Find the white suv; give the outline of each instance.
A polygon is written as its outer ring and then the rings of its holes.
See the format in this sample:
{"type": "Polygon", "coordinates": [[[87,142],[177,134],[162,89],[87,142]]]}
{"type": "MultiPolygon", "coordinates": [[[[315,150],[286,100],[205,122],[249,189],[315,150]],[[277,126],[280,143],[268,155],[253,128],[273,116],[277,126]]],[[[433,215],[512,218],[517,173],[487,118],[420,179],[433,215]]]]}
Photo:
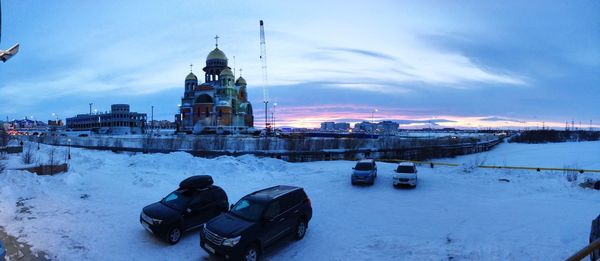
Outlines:
{"type": "Polygon", "coordinates": [[[417,183],[417,170],[415,164],[411,162],[400,162],[395,171],[396,172],[393,177],[393,184],[396,188],[397,187],[402,184],[411,185],[409,186],[416,187],[417,183]]]}

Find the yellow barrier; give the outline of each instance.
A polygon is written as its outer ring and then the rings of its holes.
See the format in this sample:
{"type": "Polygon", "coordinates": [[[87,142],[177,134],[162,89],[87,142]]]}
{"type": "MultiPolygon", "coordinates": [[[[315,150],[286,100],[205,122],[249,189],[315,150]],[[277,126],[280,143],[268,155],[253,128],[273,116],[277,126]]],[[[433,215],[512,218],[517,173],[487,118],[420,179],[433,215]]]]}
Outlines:
{"type": "MultiPolygon", "coordinates": [[[[600,173],[600,170],[585,169],[563,168],[554,168],[534,167],[512,166],[503,166],[483,165],[479,165],[478,168],[499,169],[513,169],[520,170],[551,171],[569,171],[582,173],[587,172],[596,173],[600,173]]],[[[462,164],[448,163],[435,162],[417,161],[408,160],[386,159],[382,159],[378,161],[391,162],[411,162],[417,164],[434,165],[449,166],[456,167],[462,164]]]]}

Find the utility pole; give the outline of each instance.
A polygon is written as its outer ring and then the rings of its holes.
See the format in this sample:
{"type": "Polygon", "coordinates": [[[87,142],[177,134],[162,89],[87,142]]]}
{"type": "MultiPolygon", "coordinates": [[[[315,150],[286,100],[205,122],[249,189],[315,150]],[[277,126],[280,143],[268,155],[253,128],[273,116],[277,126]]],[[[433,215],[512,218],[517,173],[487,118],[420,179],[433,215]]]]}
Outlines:
{"type": "Polygon", "coordinates": [[[154,107],[152,104],[151,109],[151,134],[153,134],[154,128],[154,122],[153,117],[154,111],[154,107]]]}
{"type": "Polygon", "coordinates": [[[268,121],[268,88],[267,67],[266,44],[265,38],[264,25],[263,19],[259,21],[260,28],[260,56],[262,72],[263,88],[263,100],[265,107],[265,129],[268,135],[270,131],[270,127],[268,121]]]}

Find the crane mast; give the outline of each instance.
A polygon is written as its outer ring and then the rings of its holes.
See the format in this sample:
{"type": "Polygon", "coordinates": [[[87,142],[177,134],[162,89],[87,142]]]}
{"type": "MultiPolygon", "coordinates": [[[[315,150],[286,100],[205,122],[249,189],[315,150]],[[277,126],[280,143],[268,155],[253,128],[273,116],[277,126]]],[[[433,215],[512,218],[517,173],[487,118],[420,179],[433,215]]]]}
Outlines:
{"type": "Polygon", "coordinates": [[[262,72],[263,88],[263,100],[265,107],[265,129],[268,135],[270,131],[270,125],[268,121],[268,87],[267,68],[266,45],[264,29],[264,24],[263,20],[260,20],[260,56],[262,72]]]}

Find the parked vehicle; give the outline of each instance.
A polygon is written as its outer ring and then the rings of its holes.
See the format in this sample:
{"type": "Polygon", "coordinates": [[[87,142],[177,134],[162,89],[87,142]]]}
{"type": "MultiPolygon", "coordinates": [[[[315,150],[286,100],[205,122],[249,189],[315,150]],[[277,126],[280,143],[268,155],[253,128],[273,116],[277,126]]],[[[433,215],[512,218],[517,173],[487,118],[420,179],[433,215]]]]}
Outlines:
{"type": "Polygon", "coordinates": [[[412,187],[416,187],[418,178],[417,177],[417,169],[414,163],[410,162],[402,162],[398,164],[398,165],[395,171],[396,172],[393,176],[393,184],[396,188],[401,185],[408,185],[412,187]]]}
{"type": "Polygon", "coordinates": [[[206,223],[200,234],[201,247],[209,254],[223,256],[228,260],[256,261],[268,246],[277,242],[285,236],[291,234],[298,240],[303,239],[312,216],[312,209],[310,200],[302,188],[281,185],[257,191],[245,196],[232,206],[229,212],[222,214],[206,223]]]}
{"type": "MultiPolygon", "coordinates": [[[[590,234],[590,238],[589,240],[590,244],[595,241],[600,239],[600,214],[596,219],[592,221],[592,224],[590,234]]],[[[590,254],[590,258],[592,261],[599,260],[600,260],[600,249],[596,249],[590,254]]]]}
{"type": "Polygon", "coordinates": [[[5,260],[6,252],[6,250],[4,246],[2,241],[0,239],[0,260],[5,260]]]}
{"type": "Polygon", "coordinates": [[[178,189],[169,194],[160,201],[144,207],[140,215],[140,222],[145,229],[157,236],[164,239],[171,244],[177,244],[184,232],[197,228],[209,220],[228,210],[228,199],[226,194],[221,187],[213,185],[212,177],[207,175],[199,175],[187,178],[181,182],[178,189]]]}
{"type": "Polygon", "coordinates": [[[361,160],[356,163],[355,167],[353,167],[353,172],[351,176],[351,181],[352,185],[360,183],[368,184],[373,185],[377,176],[377,167],[376,163],[374,159],[364,159],[366,160],[361,160]]]}

